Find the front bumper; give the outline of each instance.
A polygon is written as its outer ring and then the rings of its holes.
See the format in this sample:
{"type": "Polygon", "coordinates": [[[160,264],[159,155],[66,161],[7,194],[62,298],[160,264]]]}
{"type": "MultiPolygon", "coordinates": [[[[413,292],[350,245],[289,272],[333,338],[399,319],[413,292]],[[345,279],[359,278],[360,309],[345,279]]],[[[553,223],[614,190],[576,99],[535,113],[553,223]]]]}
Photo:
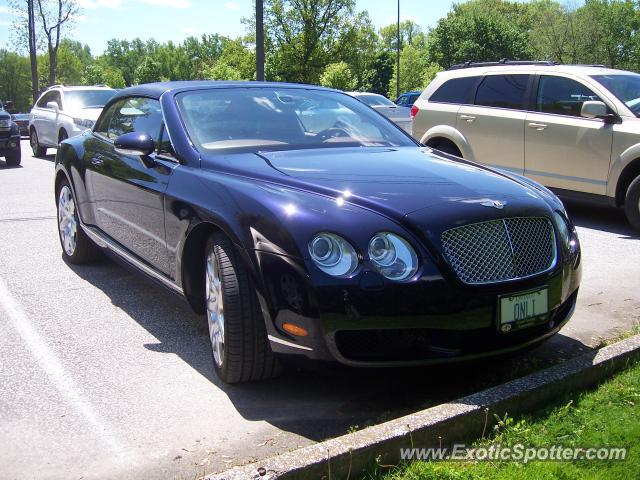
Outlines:
{"type": "Polygon", "coordinates": [[[7,152],[13,152],[20,149],[20,135],[13,135],[6,132],[0,131],[0,156],[4,156],[7,152]]]}
{"type": "Polygon", "coordinates": [[[277,354],[302,357],[323,362],[337,362],[352,366],[377,367],[421,365],[461,361],[506,353],[529,347],[554,335],[570,319],[575,307],[581,275],[580,258],[560,262],[552,271],[529,279],[486,286],[469,286],[450,278],[445,278],[434,269],[426,269],[417,281],[401,284],[386,281],[373,272],[364,272],[351,279],[334,279],[320,278],[312,267],[301,260],[265,252],[255,252],[262,274],[261,304],[272,349],[277,354]],[[524,292],[543,287],[548,289],[548,312],[534,319],[526,326],[507,333],[498,330],[498,298],[503,295],[524,292]],[[287,322],[307,329],[308,336],[296,337],[287,333],[282,326],[287,322]]]}

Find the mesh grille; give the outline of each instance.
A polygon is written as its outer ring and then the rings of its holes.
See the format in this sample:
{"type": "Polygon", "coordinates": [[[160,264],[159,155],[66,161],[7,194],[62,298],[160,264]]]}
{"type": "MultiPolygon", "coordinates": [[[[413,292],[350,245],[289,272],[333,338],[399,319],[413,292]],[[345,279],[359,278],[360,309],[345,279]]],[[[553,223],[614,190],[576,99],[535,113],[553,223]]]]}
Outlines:
{"type": "Polygon", "coordinates": [[[472,224],[447,230],[442,235],[442,240],[444,252],[455,272],[462,281],[469,284],[492,283],[531,276],[546,271],[554,265],[556,253],[555,242],[552,225],[548,219],[539,217],[517,217],[472,224]]]}

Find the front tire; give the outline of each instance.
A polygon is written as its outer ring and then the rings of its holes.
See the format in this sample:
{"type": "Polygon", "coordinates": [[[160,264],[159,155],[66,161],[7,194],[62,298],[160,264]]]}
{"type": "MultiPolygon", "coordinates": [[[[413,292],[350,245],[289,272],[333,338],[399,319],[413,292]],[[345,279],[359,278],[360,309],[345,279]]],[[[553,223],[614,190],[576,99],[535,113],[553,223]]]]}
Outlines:
{"type": "Polygon", "coordinates": [[[42,157],[46,155],[46,148],[41,146],[39,143],[38,137],[35,128],[33,128],[30,133],[30,143],[34,157],[42,157]]]}
{"type": "Polygon", "coordinates": [[[7,153],[5,157],[6,162],[8,166],[14,167],[20,165],[21,161],[21,152],[20,148],[19,148],[14,151],[7,153]]]}
{"type": "Polygon", "coordinates": [[[56,192],[58,228],[60,242],[63,252],[64,258],[71,263],[76,264],[84,264],[93,261],[98,255],[98,248],[82,229],[80,223],[74,195],[69,183],[66,179],[61,181],[56,192]]]}
{"type": "Polygon", "coordinates": [[[231,242],[223,234],[215,233],[210,236],[206,244],[205,255],[205,292],[207,316],[215,370],[218,376],[226,383],[236,383],[261,380],[276,376],[279,372],[280,366],[270,347],[262,315],[253,283],[248,272],[239,259],[231,242]]]}
{"type": "Polygon", "coordinates": [[[640,232],[640,175],[629,185],[625,198],[625,211],[628,221],[636,231],[640,232]]]}

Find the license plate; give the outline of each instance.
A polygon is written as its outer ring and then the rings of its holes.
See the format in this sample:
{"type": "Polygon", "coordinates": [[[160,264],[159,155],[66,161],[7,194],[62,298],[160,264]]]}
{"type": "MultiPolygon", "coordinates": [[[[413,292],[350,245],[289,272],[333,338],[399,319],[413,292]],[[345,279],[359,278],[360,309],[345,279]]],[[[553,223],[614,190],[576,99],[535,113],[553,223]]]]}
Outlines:
{"type": "Polygon", "coordinates": [[[548,290],[545,288],[536,291],[525,293],[506,296],[500,298],[500,325],[502,331],[508,331],[512,328],[504,327],[506,325],[514,326],[533,318],[546,314],[548,311],[548,290]]]}

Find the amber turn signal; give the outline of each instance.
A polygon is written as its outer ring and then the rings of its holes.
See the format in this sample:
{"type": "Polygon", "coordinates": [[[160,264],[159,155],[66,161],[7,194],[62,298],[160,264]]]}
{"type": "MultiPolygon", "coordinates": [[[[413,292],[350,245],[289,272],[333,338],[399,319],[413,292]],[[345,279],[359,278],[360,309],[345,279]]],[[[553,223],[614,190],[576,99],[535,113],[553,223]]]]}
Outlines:
{"type": "Polygon", "coordinates": [[[308,336],[308,331],[305,329],[297,325],[290,323],[284,323],[282,327],[285,331],[295,336],[305,337],[308,336]]]}

